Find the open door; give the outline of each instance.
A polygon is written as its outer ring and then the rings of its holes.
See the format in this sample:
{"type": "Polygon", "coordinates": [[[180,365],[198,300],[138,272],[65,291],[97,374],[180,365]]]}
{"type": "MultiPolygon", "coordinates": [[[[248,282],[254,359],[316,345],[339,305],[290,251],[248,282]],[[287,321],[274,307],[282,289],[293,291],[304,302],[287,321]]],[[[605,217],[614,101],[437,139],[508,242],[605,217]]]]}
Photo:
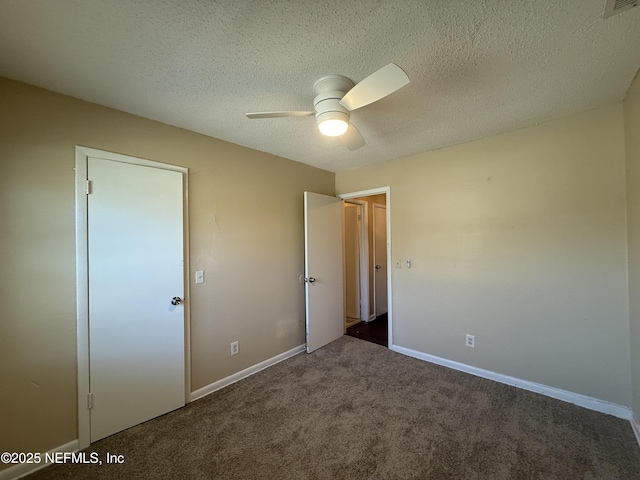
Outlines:
{"type": "Polygon", "coordinates": [[[310,192],[304,192],[305,259],[306,333],[306,348],[309,353],[341,337],[344,333],[344,298],[343,243],[343,210],[342,199],[310,192]]]}

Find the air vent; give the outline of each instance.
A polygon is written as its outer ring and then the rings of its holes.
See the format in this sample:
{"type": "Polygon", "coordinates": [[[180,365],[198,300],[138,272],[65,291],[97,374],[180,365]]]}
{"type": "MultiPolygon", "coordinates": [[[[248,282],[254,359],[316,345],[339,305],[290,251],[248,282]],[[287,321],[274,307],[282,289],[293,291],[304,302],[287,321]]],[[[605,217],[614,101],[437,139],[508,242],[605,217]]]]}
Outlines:
{"type": "Polygon", "coordinates": [[[640,0],[607,0],[604,13],[604,19],[623,12],[632,8],[637,7],[640,2],[640,0]]]}

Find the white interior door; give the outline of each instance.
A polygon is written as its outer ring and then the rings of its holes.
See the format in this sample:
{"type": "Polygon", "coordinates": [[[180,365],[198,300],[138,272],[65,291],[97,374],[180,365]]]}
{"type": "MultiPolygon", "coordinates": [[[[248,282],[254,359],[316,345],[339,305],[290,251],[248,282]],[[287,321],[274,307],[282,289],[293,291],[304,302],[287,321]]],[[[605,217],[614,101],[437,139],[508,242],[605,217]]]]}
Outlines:
{"type": "Polygon", "coordinates": [[[89,341],[89,381],[92,403],[90,414],[91,441],[97,440],[180,407],[185,403],[184,305],[171,305],[172,297],[184,297],[183,254],[183,208],[182,173],[168,170],[89,157],[87,166],[91,189],[88,198],[89,341]]]}
{"type": "Polygon", "coordinates": [[[343,260],[343,208],[341,199],[309,192],[304,192],[305,257],[306,331],[307,353],[311,352],[341,337],[344,333],[344,283],[343,260]]]}
{"type": "Polygon", "coordinates": [[[388,312],[387,283],[387,242],[386,235],[387,231],[386,220],[386,206],[374,203],[373,229],[374,227],[374,267],[375,313],[376,317],[388,312]]]}

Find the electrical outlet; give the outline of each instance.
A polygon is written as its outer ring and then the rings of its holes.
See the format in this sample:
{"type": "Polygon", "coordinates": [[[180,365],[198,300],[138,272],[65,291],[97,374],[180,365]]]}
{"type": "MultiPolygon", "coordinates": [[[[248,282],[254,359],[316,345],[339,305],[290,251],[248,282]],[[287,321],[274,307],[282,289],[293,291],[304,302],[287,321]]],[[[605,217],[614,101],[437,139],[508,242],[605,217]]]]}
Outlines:
{"type": "Polygon", "coordinates": [[[474,335],[466,334],[466,339],[465,344],[466,346],[471,348],[475,348],[475,337],[474,335]]]}
{"type": "Polygon", "coordinates": [[[237,355],[239,352],[239,342],[237,341],[235,341],[231,343],[231,355],[237,355]]]}

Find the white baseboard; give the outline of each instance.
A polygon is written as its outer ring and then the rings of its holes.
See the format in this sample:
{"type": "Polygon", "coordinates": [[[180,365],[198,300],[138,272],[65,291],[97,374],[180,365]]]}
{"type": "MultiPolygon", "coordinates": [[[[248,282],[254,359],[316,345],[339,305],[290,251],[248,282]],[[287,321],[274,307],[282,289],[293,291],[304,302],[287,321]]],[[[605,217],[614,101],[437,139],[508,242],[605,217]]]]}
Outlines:
{"type": "Polygon", "coordinates": [[[638,421],[638,419],[633,411],[631,411],[631,415],[630,422],[635,435],[637,441],[640,446],[640,424],[638,421]]]}
{"type": "Polygon", "coordinates": [[[52,463],[45,463],[46,454],[53,454],[59,452],[77,452],[79,448],[78,440],[77,439],[55,448],[45,453],[41,453],[41,463],[23,464],[16,464],[4,470],[0,471],[0,480],[16,480],[48,466],[52,463]]]}
{"type": "Polygon", "coordinates": [[[252,375],[262,370],[278,363],[282,361],[305,351],[306,350],[305,345],[301,345],[288,351],[259,363],[199,389],[191,393],[189,397],[189,402],[199,399],[229,385],[252,375]]]}
{"type": "Polygon", "coordinates": [[[390,349],[396,352],[422,360],[450,368],[477,376],[537,393],[583,407],[592,410],[611,415],[622,419],[631,420],[632,412],[628,407],[564,390],[513,377],[497,373],[435,356],[396,345],[392,345],[390,349]]]}

